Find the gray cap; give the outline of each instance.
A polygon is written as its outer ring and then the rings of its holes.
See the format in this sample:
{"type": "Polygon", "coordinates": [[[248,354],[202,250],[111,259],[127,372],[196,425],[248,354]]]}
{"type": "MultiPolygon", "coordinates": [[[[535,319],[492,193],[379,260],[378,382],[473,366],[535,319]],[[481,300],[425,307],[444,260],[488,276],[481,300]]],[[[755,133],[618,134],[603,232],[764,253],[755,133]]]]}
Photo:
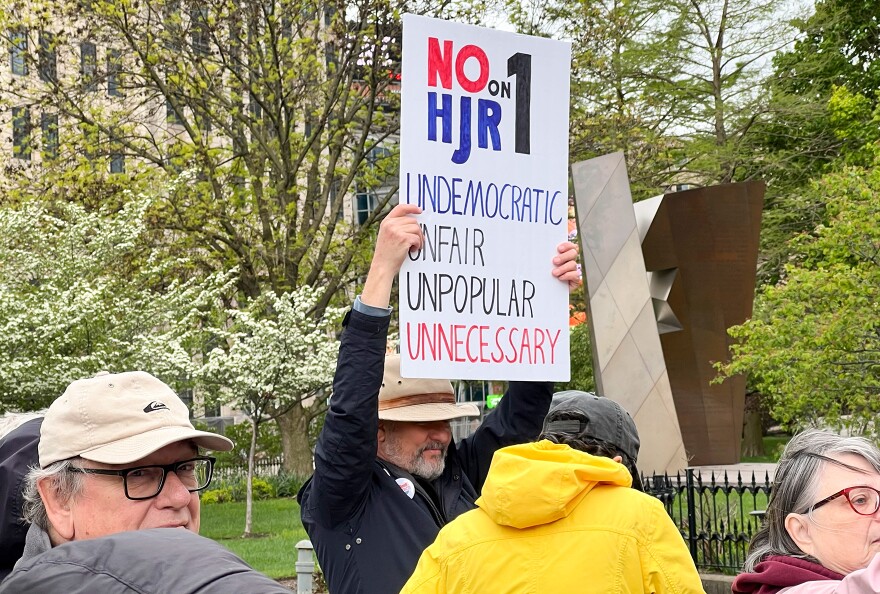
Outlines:
{"type": "Polygon", "coordinates": [[[558,392],[554,395],[544,423],[543,432],[567,433],[584,438],[590,438],[610,444],[627,456],[632,466],[637,461],[640,443],[636,425],[627,411],[618,403],[610,399],[586,392],[573,390],[558,392]],[[560,420],[560,417],[575,415],[580,421],[560,420]]]}

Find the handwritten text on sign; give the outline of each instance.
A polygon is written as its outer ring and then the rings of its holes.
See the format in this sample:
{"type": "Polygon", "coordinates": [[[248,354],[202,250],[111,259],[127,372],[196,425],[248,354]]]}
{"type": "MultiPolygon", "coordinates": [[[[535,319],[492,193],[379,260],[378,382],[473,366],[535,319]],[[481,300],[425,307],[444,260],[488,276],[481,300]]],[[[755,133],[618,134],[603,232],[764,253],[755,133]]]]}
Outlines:
{"type": "Polygon", "coordinates": [[[423,211],[419,218],[425,240],[422,249],[411,253],[400,274],[400,295],[402,372],[407,376],[473,379],[526,379],[565,380],[569,374],[567,287],[550,275],[556,245],[567,238],[568,44],[406,15],[404,25],[400,201],[419,205],[423,211]],[[553,91],[532,96],[532,85],[553,91]],[[541,114],[539,127],[532,113],[541,114]]]}

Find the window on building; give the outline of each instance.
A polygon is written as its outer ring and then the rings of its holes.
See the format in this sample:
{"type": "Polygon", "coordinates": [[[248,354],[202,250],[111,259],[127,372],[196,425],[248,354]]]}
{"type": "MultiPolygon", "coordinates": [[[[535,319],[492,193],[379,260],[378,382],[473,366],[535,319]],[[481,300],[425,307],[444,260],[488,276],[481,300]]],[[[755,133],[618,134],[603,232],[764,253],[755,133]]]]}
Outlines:
{"type": "Polygon", "coordinates": [[[288,11],[284,11],[281,17],[280,24],[280,36],[285,39],[291,39],[293,36],[293,22],[290,14],[288,11]]]}
{"type": "Polygon", "coordinates": [[[185,40],[182,30],[181,5],[180,0],[167,0],[164,5],[163,10],[162,23],[163,29],[162,34],[163,44],[167,48],[173,50],[180,50],[185,40]]]}
{"type": "Polygon", "coordinates": [[[116,174],[125,173],[124,160],[124,155],[118,154],[110,154],[110,173],[116,174]]]}
{"type": "Polygon", "coordinates": [[[95,43],[84,41],[80,43],[81,61],[81,73],[83,85],[87,91],[97,91],[97,56],[95,43]]]}
{"type": "Polygon", "coordinates": [[[101,145],[101,135],[99,129],[95,126],[90,125],[80,122],[79,126],[82,136],[80,152],[87,161],[94,167],[94,163],[98,156],[101,145]]]}
{"type": "Polygon", "coordinates": [[[210,47],[210,35],[208,21],[208,8],[204,6],[196,6],[190,12],[190,22],[192,45],[193,51],[198,54],[208,54],[210,47]]]}
{"type": "Polygon", "coordinates": [[[377,146],[371,149],[367,155],[367,159],[368,166],[372,169],[381,168],[385,168],[385,160],[391,156],[391,151],[385,147],[377,146]]]}
{"type": "Polygon", "coordinates": [[[26,61],[27,45],[27,38],[26,29],[17,29],[10,32],[10,65],[12,73],[16,75],[28,75],[28,70],[26,61]]]}
{"type": "Polygon", "coordinates": [[[363,225],[377,205],[377,198],[375,194],[371,192],[358,192],[355,197],[355,219],[359,225],[363,225]]]}
{"type": "Polygon", "coordinates": [[[122,55],[120,50],[116,49],[109,49],[107,53],[107,93],[111,96],[121,96],[120,82],[122,67],[122,55]]]}
{"type": "Polygon", "coordinates": [[[12,107],[13,133],[13,157],[24,160],[30,160],[31,156],[30,137],[31,130],[30,119],[30,107],[12,107]]]}
{"type": "Polygon", "coordinates": [[[213,126],[211,114],[205,111],[196,111],[194,108],[194,116],[196,117],[198,126],[202,133],[206,135],[210,134],[213,126]]]}
{"type": "Polygon", "coordinates": [[[48,82],[54,82],[57,78],[57,59],[55,47],[56,41],[55,35],[49,32],[41,31],[39,37],[39,53],[38,60],[39,76],[41,80],[48,82]]]}
{"type": "Polygon", "coordinates": [[[42,113],[41,118],[42,160],[49,161],[56,159],[58,155],[59,143],[58,122],[58,118],[57,114],[52,114],[42,113]]]}
{"type": "Polygon", "coordinates": [[[331,43],[326,43],[324,48],[325,60],[325,64],[328,69],[332,67],[330,66],[336,67],[337,63],[335,49],[331,43]]]}
{"type": "Polygon", "coordinates": [[[249,93],[249,110],[255,119],[262,119],[263,113],[262,106],[252,93],[249,93]]]}
{"type": "Polygon", "coordinates": [[[166,122],[169,124],[180,124],[182,120],[181,119],[172,102],[170,98],[166,98],[166,122]]]}

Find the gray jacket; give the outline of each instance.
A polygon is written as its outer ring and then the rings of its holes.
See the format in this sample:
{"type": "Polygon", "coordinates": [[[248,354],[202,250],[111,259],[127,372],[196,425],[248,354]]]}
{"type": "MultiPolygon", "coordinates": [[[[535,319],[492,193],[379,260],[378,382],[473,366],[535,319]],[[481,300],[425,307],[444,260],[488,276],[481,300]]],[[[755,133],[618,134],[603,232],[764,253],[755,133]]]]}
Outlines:
{"type": "Polygon", "coordinates": [[[253,569],[229,550],[213,541],[181,528],[160,528],[156,529],[124,532],[101,538],[65,543],[41,554],[22,561],[0,586],[0,594],[240,594],[291,594],[278,583],[253,569]]]}

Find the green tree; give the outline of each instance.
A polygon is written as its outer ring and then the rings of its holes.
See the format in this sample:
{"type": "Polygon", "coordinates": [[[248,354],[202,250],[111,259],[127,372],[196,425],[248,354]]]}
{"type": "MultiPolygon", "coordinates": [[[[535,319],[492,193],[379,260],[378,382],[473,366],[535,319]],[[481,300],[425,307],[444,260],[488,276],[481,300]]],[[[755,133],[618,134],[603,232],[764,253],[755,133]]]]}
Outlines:
{"type": "MultiPolygon", "coordinates": [[[[222,345],[207,353],[205,363],[198,371],[198,378],[217,399],[245,412],[250,419],[252,431],[248,453],[245,536],[251,536],[254,462],[261,426],[265,422],[283,415],[294,405],[309,410],[324,411],[327,389],[331,384],[336,365],[338,344],[333,333],[343,313],[340,308],[326,308],[317,323],[312,313],[321,297],[321,290],[305,286],[291,293],[254,300],[248,310],[232,309],[228,311],[230,329],[218,335],[222,345]]],[[[307,435],[308,426],[299,429],[307,435]]]]}
{"type": "MultiPolygon", "coordinates": [[[[32,76],[16,78],[0,98],[7,106],[30,105],[33,119],[40,112],[58,117],[59,147],[48,152],[47,135],[34,129],[32,144],[46,155],[39,168],[21,169],[17,182],[33,193],[72,187],[132,187],[145,179],[172,180],[182,169],[195,171],[195,177],[153,205],[148,214],[155,243],[203,273],[237,269],[237,292],[229,302],[246,309],[251,301],[314,286],[321,291],[312,314],[317,321],[335,298],[349,300],[368,258],[373,229],[395,192],[397,118],[400,28],[397,4],[371,0],[353,5],[302,0],[211,0],[201,3],[160,0],[152,1],[0,0],[0,31],[25,31],[31,51],[25,55],[32,76]],[[356,194],[372,207],[357,220],[346,206],[356,194]],[[56,76],[36,77],[49,54],[58,61],[56,76]]],[[[309,437],[301,431],[310,413],[297,404],[280,417],[287,470],[311,471],[309,437]]],[[[70,193],[88,207],[118,208],[129,199],[123,191],[70,193]]],[[[468,14],[468,3],[408,4],[411,12],[468,14]]]]}
{"type": "Polygon", "coordinates": [[[770,117],[757,122],[750,142],[755,157],[748,167],[768,182],[762,238],[762,262],[758,281],[773,283],[779,278],[783,265],[790,256],[786,242],[794,235],[810,230],[824,220],[825,206],[806,191],[810,181],[843,165],[867,166],[873,158],[863,150],[870,140],[864,137],[877,128],[872,113],[877,104],[876,90],[880,84],[880,70],[876,49],[880,43],[880,8],[874,4],[850,0],[818,0],[811,16],[792,20],[798,32],[796,42],[789,48],[776,54],[773,59],[774,73],[765,82],[763,91],[769,98],[770,117]]]}
{"type": "Polygon", "coordinates": [[[175,274],[183,262],[159,257],[147,249],[148,228],[145,214],[155,199],[152,195],[132,196],[126,207],[110,215],[104,210],[88,211],[79,205],[62,203],[52,206],[41,201],[24,203],[18,207],[0,209],[0,389],[0,409],[35,410],[49,405],[73,380],[88,377],[101,370],[143,369],[155,374],[180,391],[190,387],[196,366],[192,357],[201,347],[200,333],[221,296],[233,279],[227,275],[181,279],[175,274]]]}
{"type": "Polygon", "coordinates": [[[827,222],[791,241],[792,259],[784,268],[782,280],[765,288],[758,299],[753,318],[729,331],[736,340],[731,361],[720,367],[723,378],[738,373],[750,373],[752,382],[767,398],[771,414],[790,428],[822,424],[878,433],[874,420],[880,409],[880,320],[876,306],[880,295],[880,230],[876,223],[880,218],[880,168],[848,168],[828,175],[811,185],[810,191],[818,195],[827,208],[827,222]]]}
{"type": "Polygon", "coordinates": [[[625,152],[634,198],[639,199],[659,194],[672,184],[705,185],[750,179],[761,175],[751,164],[756,159],[749,139],[758,124],[769,117],[766,93],[762,92],[768,62],[776,52],[795,38],[784,14],[785,1],[730,0],[712,4],[694,0],[650,1],[612,0],[538,3],[509,1],[515,25],[527,33],[555,33],[573,41],[571,153],[573,161],[621,150],[625,152]]]}
{"type": "Polygon", "coordinates": [[[578,161],[620,150],[625,153],[633,195],[642,198],[660,193],[675,167],[672,138],[665,136],[674,123],[661,98],[647,92],[650,82],[643,72],[652,70],[657,77],[667,75],[669,65],[656,60],[657,52],[649,52],[647,45],[657,26],[656,16],[661,10],[662,4],[653,0],[642,2],[615,0],[560,2],[524,2],[509,0],[505,5],[511,22],[520,33],[556,37],[572,40],[571,111],[570,157],[572,161],[578,161]]]}

